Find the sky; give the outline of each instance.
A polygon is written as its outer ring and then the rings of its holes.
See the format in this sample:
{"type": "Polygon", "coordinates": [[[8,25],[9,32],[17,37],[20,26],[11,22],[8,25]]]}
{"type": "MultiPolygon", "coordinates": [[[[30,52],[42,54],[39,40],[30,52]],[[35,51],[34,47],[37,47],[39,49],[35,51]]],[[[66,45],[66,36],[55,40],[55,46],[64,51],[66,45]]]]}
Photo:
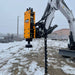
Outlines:
{"type": "MultiPolygon", "coordinates": [[[[40,20],[43,14],[47,4],[48,0],[0,0],[0,33],[4,33],[5,34],[9,33],[14,34],[15,33],[16,35],[17,31],[17,16],[19,16],[19,34],[23,34],[24,28],[24,13],[28,7],[32,7],[36,14],[35,17],[36,15],[35,19],[36,17],[36,22],[40,20]]],[[[56,11],[55,13],[55,17],[52,23],[52,25],[53,25],[57,24],[58,26],[58,28],[56,30],[64,28],[69,28],[69,26],[66,19],[62,14],[60,11],[56,11]]],[[[68,6],[72,11],[75,17],[75,0],[65,0],[65,1],[68,6]]]]}

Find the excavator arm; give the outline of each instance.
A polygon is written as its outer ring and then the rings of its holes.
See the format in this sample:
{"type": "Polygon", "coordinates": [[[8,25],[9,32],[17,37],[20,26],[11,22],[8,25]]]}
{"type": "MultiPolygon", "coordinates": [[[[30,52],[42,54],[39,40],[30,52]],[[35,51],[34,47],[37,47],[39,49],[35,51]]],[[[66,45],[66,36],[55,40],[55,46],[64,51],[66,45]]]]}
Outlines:
{"type": "Polygon", "coordinates": [[[64,0],[60,0],[58,3],[58,8],[61,12],[66,18],[69,24],[70,33],[69,40],[70,42],[68,46],[69,48],[74,50],[75,48],[75,20],[72,12],[65,3],[64,0]]]}
{"type": "Polygon", "coordinates": [[[75,49],[75,20],[72,12],[68,7],[64,1],[65,0],[49,0],[46,8],[43,16],[42,19],[45,19],[45,23],[46,21],[45,26],[46,29],[50,29],[51,27],[52,19],[53,21],[55,11],[59,10],[65,17],[67,20],[69,24],[70,34],[69,38],[70,44],[69,42],[68,47],[71,49],[75,49]]]}

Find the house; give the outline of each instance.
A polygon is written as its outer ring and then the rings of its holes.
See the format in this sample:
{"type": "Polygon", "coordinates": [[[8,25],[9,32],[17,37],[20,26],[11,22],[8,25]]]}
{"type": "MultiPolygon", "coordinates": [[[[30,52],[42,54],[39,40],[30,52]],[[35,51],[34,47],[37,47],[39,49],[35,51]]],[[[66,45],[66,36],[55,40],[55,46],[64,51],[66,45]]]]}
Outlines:
{"type": "Polygon", "coordinates": [[[50,38],[54,40],[67,40],[69,35],[70,31],[69,29],[61,29],[59,30],[53,32],[53,33],[48,35],[48,38],[50,38]]]}

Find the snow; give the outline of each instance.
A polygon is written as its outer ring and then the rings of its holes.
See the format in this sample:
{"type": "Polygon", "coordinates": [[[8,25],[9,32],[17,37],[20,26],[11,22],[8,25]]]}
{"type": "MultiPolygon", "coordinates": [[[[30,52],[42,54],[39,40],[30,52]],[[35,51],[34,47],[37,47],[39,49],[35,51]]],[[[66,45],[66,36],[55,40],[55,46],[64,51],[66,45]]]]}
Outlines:
{"type": "Polygon", "coordinates": [[[74,74],[75,75],[75,68],[72,67],[68,65],[66,65],[62,67],[62,69],[65,73],[70,74],[74,74]]]}
{"type": "Polygon", "coordinates": [[[30,67],[29,66],[29,71],[30,71],[34,72],[37,66],[37,62],[34,62],[34,61],[29,65],[30,67]]]}
{"type": "MultiPolygon", "coordinates": [[[[20,65],[24,65],[24,64],[27,64],[29,62],[27,61],[28,60],[27,58],[23,58],[23,57],[21,57],[21,55],[29,54],[31,52],[37,53],[40,47],[39,45],[39,48],[37,48],[37,45],[40,44],[35,40],[35,43],[33,43],[34,46],[36,46],[28,50],[27,48],[25,48],[25,44],[26,44],[25,40],[24,41],[18,42],[15,41],[15,42],[11,42],[11,43],[0,43],[0,63],[4,63],[6,65],[0,64],[0,66],[4,66],[0,68],[0,75],[11,75],[11,73],[10,72],[8,72],[8,69],[9,69],[14,66],[12,64],[19,63],[19,60],[16,60],[16,57],[18,59],[18,58],[22,60],[20,61],[20,65]],[[7,62],[6,64],[5,62],[7,62]]],[[[32,64],[30,65],[30,69],[29,70],[30,70],[33,72],[35,70],[35,68],[37,68],[37,64],[35,62],[32,62],[32,64]],[[32,66],[35,65],[35,67],[32,66]],[[33,65],[32,65],[33,64],[33,65]],[[33,68],[32,68],[33,67],[33,68]]],[[[37,73],[37,71],[42,75],[40,71],[41,70],[40,67],[37,70],[35,74],[37,73]]],[[[13,69],[14,70],[16,69],[16,67],[13,69]]],[[[18,67],[21,68],[21,67],[18,67]]],[[[28,75],[29,75],[29,74],[28,75]]]]}
{"type": "MultiPolygon", "coordinates": [[[[41,40],[37,39],[36,40],[34,39],[31,43],[33,46],[33,48],[29,49],[25,48],[26,42],[25,40],[19,42],[17,41],[18,42],[14,41],[16,42],[4,43],[0,43],[0,75],[12,75],[11,70],[12,67],[14,67],[13,70],[16,70],[18,68],[19,70],[18,75],[21,75],[21,72],[19,72],[23,69],[24,72],[28,75],[44,75],[44,67],[41,67],[37,65],[39,64],[35,61],[34,60],[30,62],[27,57],[24,56],[27,55],[33,52],[34,53],[38,53],[42,51],[41,47],[42,49],[44,46],[44,42],[42,38],[41,40]],[[14,65],[14,64],[18,64],[19,62],[19,66],[14,65]],[[24,66],[25,65],[27,66],[24,66]]],[[[56,58],[52,58],[52,57],[47,60],[49,61],[47,62],[52,63],[47,65],[50,66],[52,65],[53,61],[56,65],[54,65],[55,70],[56,69],[59,68],[64,72],[67,74],[75,74],[75,68],[71,66],[67,65],[66,64],[65,62],[61,61],[62,65],[63,64],[60,68],[56,63],[58,63],[56,58]]],[[[65,40],[64,42],[62,41],[56,41],[48,39],[48,47],[53,47],[54,49],[54,47],[58,49],[61,48],[67,48],[67,44],[68,44],[65,40]]],[[[49,54],[51,56],[56,53],[54,52],[49,54]]],[[[69,63],[70,61],[67,59],[66,61],[69,63]]],[[[49,50],[51,50],[50,48],[49,50]]],[[[73,63],[72,61],[71,63],[73,63]]]]}
{"type": "Polygon", "coordinates": [[[54,47],[63,48],[67,48],[67,46],[68,42],[64,41],[52,40],[48,39],[48,47],[54,47]]]}
{"type": "Polygon", "coordinates": [[[44,75],[44,68],[42,68],[38,66],[37,67],[37,62],[33,61],[32,61],[30,65],[29,66],[28,72],[25,68],[25,70],[27,75],[44,75]]]}

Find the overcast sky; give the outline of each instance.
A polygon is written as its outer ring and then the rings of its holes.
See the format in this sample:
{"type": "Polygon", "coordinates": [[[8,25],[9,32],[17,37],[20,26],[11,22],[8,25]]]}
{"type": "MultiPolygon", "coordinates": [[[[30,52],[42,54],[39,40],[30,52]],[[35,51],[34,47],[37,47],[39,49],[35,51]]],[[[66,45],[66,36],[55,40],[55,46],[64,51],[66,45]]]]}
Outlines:
{"type": "MultiPolygon", "coordinates": [[[[39,21],[42,16],[46,7],[48,0],[0,0],[0,33],[16,33],[17,29],[17,16],[20,16],[19,20],[20,18],[19,29],[19,33],[23,34],[24,24],[24,13],[26,10],[26,8],[31,7],[33,8],[36,13],[36,21],[37,23],[38,19],[39,21]]],[[[67,28],[69,27],[66,19],[60,12],[61,11],[57,11],[55,14],[55,19],[53,21],[52,25],[57,24],[58,26],[57,30],[58,29],[67,28]]],[[[75,17],[75,0],[65,0],[67,5],[68,5],[68,6],[72,11],[75,17]]]]}

